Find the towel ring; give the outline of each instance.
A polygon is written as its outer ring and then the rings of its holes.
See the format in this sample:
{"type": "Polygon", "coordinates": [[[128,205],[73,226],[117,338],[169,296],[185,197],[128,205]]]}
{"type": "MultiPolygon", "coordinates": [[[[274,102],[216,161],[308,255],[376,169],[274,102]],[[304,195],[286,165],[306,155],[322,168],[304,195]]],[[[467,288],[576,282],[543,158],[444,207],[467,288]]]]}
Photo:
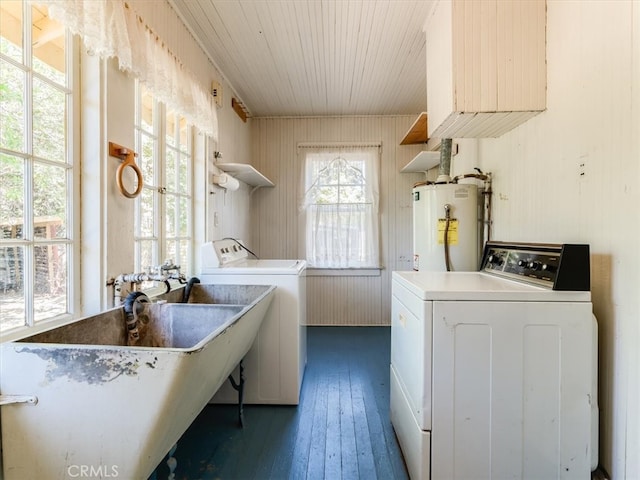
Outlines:
{"type": "Polygon", "coordinates": [[[110,155],[118,157],[123,161],[116,171],[116,179],[118,188],[123,195],[128,198],[136,198],[141,192],[144,184],[142,172],[135,161],[136,153],[128,149],[110,142],[109,147],[110,155]],[[126,188],[123,182],[123,175],[126,168],[129,167],[133,169],[137,178],[137,189],[133,192],[129,192],[126,188]]]}
{"type": "MultiPolygon", "coordinates": [[[[125,160],[118,168],[116,173],[117,177],[117,184],[120,191],[125,197],[130,198],[134,198],[138,196],[141,192],[143,187],[143,177],[142,173],[140,169],[134,161],[125,160]],[[137,177],[137,186],[136,190],[132,193],[126,190],[126,188],[123,183],[123,171],[128,167],[133,169],[137,177]]],[[[133,159],[133,155],[130,157],[133,159]]]]}

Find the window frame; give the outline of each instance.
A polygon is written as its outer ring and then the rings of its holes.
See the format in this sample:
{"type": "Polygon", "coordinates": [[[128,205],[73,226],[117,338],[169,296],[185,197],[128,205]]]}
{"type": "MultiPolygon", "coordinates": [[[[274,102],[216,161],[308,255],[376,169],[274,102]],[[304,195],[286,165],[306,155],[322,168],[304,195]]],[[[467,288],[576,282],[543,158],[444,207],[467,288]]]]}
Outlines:
{"type": "MultiPolygon", "coordinates": [[[[167,115],[169,111],[179,118],[184,120],[184,116],[173,110],[153,96],[153,92],[148,92],[152,98],[153,110],[151,127],[153,131],[146,130],[142,124],[142,101],[143,85],[136,79],[135,91],[136,109],[134,126],[135,132],[136,151],[143,155],[142,139],[146,135],[153,143],[152,163],[153,179],[145,178],[141,194],[136,198],[135,205],[134,232],[134,269],[138,272],[148,271],[150,267],[155,267],[170,259],[177,264],[179,259],[169,258],[168,249],[169,242],[187,243],[186,264],[180,265],[182,273],[188,276],[193,269],[195,228],[194,227],[194,165],[196,128],[188,123],[187,145],[185,149],[180,148],[180,142],[177,146],[167,145],[167,115]],[[183,155],[186,159],[187,171],[186,175],[187,193],[181,192],[177,188],[173,192],[167,188],[168,181],[167,174],[169,149],[178,158],[183,155]],[[168,201],[171,197],[177,202],[181,199],[186,199],[187,226],[185,235],[180,235],[178,225],[174,225],[174,235],[168,235],[167,221],[168,201]],[[151,194],[153,206],[153,225],[151,235],[143,235],[141,231],[141,201],[145,192],[151,194]],[[142,265],[142,242],[152,242],[151,265],[142,265]]],[[[172,136],[179,139],[179,122],[175,122],[176,128],[172,136]]],[[[143,159],[138,157],[137,162],[141,163],[143,159]]],[[[173,173],[177,179],[178,174],[177,170],[173,173]]],[[[176,215],[176,222],[179,222],[179,215],[176,215]]]]}
{"type": "MultiPolygon", "coordinates": [[[[381,144],[297,144],[301,153],[302,175],[301,187],[303,192],[300,209],[302,213],[301,228],[303,239],[303,256],[308,261],[308,276],[379,276],[381,269],[380,234],[381,222],[379,208],[380,168],[380,154],[381,144]],[[370,251],[373,256],[371,263],[362,263],[352,258],[346,262],[353,262],[348,266],[340,266],[338,261],[331,264],[317,264],[309,251],[310,247],[309,236],[313,229],[314,215],[310,209],[315,205],[313,190],[318,184],[319,177],[312,179],[313,174],[310,170],[315,162],[326,162],[327,166],[339,160],[343,160],[348,168],[354,168],[352,164],[354,160],[345,158],[360,150],[374,149],[378,149],[370,160],[363,159],[368,168],[373,170],[365,175],[364,180],[371,183],[363,185],[363,190],[367,191],[364,196],[363,201],[351,202],[341,202],[339,194],[342,187],[350,186],[349,182],[343,183],[338,176],[337,183],[326,186],[338,189],[337,203],[323,203],[327,205],[339,205],[371,204],[371,211],[368,215],[371,223],[369,240],[373,245],[370,251]],[[318,158],[320,154],[326,158],[322,159],[318,158]],[[333,159],[327,162],[328,157],[333,159]]],[[[368,231],[360,229],[361,235],[366,236],[368,231]]],[[[372,155],[371,151],[365,155],[372,155]]]]}
{"type": "Polygon", "coordinates": [[[32,32],[33,28],[32,8],[39,8],[26,0],[22,5],[22,60],[18,61],[0,53],[1,60],[23,71],[25,78],[23,97],[24,105],[24,143],[22,151],[16,151],[0,146],[0,153],[24,159],[23,179],[23,238],[0,239],[0,247],[23,247],[23,277],[22,288],[25,310],[24,324],[0,331],[0,341],[16,340],[72,321],[81,309],[80,283],[80,235],[79,220],[80,164],[79,131],[80,123],[79,74],[80,41],[65,28],[64,36],[65,86],[57,83],[35,69],[33,62],[32,32]],[[33,139],[33,83],[35,79],[65,94],[65,132],[64,163],[35,155],[33,139]],[[48,239],[35,236],[34,213],[34,165],[51,166],[64,169],[66,189],[65,205],[66,219],[64,237],[48,239]],[[66,258],[65,301],[66,305],[65,312],[37,319],[35,282],[36,276],[36,248],[64,245],[66,258]]]}

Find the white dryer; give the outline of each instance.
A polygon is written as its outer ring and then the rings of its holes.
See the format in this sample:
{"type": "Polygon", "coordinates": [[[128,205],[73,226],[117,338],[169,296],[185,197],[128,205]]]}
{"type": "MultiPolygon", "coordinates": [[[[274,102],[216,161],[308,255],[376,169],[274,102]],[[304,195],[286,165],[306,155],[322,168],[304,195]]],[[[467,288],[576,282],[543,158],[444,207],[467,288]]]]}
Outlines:
{"type": "MultiPolygon", "coordinates": [[[[202,269],[199,279],[205,284],[276,285],[276,292],[252,347],[243,361],[245,378],[244,403],[255,404],[298,404],[307,358],[306,329],[306,260],[250,259],[246,250],[238,240],[225,239],[206,243],[201,248],[202,269]]],[[[237,393],[227,381],[212,399],[212,403],[236,403],[239,398],[237,393]]],[[[238,378],[237,368],[233,375],[238,378]]]]}
{"type": "Polygon", "coordinates": [[[501,480],[507,478],[530,479],[585,479],[596,468],[598,457],[597,358],[597,327],[589,293],[589,250],[587,245],[511,244],[491,242],[486,245],[481,272],[393,272],[391,371],[391,417],[411,478],[445,480],[477,478],[501,480]]]}

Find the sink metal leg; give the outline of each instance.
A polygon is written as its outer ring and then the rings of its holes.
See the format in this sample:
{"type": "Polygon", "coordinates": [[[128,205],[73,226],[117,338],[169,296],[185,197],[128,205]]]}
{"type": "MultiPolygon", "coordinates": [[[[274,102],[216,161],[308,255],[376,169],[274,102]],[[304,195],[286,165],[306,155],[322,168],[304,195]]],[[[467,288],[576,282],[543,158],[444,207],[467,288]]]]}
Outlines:
{"type": "Polygon", "coordinates": [[[232,386],[238,393],[238,415],[239,425],[242,429],[244,426],[243,406],[244,386],[245,381],[244,376],[244,370],[243,361],[241,360],[239,364],[239,382],[236,382],[234,378],[230,374],[228,378],[232,386]]]}

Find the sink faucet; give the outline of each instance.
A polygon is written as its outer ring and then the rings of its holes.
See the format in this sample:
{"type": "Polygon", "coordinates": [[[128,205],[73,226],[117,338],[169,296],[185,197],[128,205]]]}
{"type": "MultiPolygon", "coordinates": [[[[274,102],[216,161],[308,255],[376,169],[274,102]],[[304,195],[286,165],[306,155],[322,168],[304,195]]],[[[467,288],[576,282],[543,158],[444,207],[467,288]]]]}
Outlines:
{"type": "Polygon", "coordinates": [[[174,264],[172,259],[168,259],[162,264],[156,268],[162,273],[170,274],[170,278],[185,279],[185,276],[180,273],[181,266],[174,264]]]}
{"type": "Polygon", "coordinates": [[[170,258],[161,265],[154,267],[149,267],[148,272],[140,273],[120,274],[110,282],[114,288],[114,306],[120,306],[123,302],[122,286],[126,283],[132,283],[139,284],[143,282],[150,281],[164,282],[166,286],[166,294],[172,289],[169,280],[176,280],[183,284],[187,283],[185,275],[180,272],[180,266],[174,264],[170,258]]]}

